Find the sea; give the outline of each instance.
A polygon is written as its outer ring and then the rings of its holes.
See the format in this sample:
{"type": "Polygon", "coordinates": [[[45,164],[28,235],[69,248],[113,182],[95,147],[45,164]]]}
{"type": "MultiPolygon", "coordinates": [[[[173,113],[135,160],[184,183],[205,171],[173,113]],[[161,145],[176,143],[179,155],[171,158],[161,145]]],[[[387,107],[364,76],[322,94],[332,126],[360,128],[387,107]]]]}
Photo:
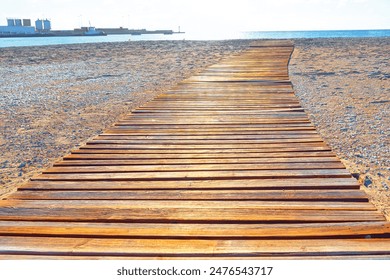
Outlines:
{"type": "Polygon", "coordinates": [[[245,39],[286,39],[309,38],[352,38],[375,37],[390,37],[390,29],[384,29],[380,30],[342,30],[320,31],[280,31],[270,32],[272,31],[260,32],[256,31],[252,32],[229,32],[225,33],[221,32],[215,33],[209,33],[205,32],[195,33],[188,32],[183,34],[159,35],[160,34],[135,35],[119,35],[97,36],[90,37],[86,36],[62,37],[48,37],[26,38],[0,38],[0,48],[11,47],[36,46],[49,45],[75,44],[86,43],[111,42],[142,41],[169,40],[222,40],[245,39]]]}

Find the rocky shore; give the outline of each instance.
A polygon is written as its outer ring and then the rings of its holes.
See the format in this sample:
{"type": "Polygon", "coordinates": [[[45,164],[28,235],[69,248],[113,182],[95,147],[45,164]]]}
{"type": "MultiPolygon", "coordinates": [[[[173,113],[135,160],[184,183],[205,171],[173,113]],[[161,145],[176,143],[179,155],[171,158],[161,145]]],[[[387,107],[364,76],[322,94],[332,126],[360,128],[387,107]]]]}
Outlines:
{"type": "Polygon", "coordinates": [[[289,67],[290,74],[296,93],[309,116],[324,140],[329,144],[368,194],[372,202],[390,219],[390,72],[390,38],[366,38],[346,39],[319,39],[295,40],[295,49],[289,67]]]}

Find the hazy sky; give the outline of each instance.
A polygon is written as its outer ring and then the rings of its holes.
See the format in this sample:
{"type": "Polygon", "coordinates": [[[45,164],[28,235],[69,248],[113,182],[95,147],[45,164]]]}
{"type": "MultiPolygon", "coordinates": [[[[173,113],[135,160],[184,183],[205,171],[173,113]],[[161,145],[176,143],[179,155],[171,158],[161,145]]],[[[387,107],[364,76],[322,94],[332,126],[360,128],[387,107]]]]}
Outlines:
{"type": "Polygon", "coordinates": [[[390,0],[1,0],[0,11],[0,25],[6,25],[6,17],[38,19],[43,17],[51,19],[53,29],[71,29],[79,27],[81,23],[85,26],[90,25],[100,27],[117,27],[122,26],[132,28],[163,29],[172,29],[176,30],[180,25],[182,30],[190,32],[200,32],[206,29],[217,31],[231,30],[236,31],[308,30],[345,29],[390,29],[390,0]]]}

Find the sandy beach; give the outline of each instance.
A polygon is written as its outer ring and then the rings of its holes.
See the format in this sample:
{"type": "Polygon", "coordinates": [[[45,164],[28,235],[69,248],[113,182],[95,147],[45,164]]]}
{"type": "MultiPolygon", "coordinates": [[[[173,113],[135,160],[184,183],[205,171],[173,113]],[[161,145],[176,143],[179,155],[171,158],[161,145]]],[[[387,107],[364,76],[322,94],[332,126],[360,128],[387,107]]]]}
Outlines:
{"type": "Polygon", "coordinates": [[[331,147],[364,189],[374,204],[390,219],[390,72],[390,64],[389,60],[390,46],[390,38],[372,38],[368,39],[331,39],[295,40],[295,49],[289,67],[290,74],[296,93],[314,125],[323,138],[331,147]]]}
{"type": "MultiPolygon", "coordinates": [[[[176,42],[135,42],[12,48],[1,49],[0,58],[1,95],[0,100],[0,186],[0,195],[14,191],[15,187],[37,174],[73,149],[115,122],[118,118],[184,79],[227,56],[238,52],[248,46],[250,41],[238,41],[176,42]]],[[[353,174],[378,208],[390,218],[390,153],[389,149],[390,105],[390,64],[387,57],[390,52],[390,38],[374,39],[329,39],[295,40],[295,50],[290,63],[290,75],[297,95],[313,123],[317,126],[319,132],[353,174]]]]}

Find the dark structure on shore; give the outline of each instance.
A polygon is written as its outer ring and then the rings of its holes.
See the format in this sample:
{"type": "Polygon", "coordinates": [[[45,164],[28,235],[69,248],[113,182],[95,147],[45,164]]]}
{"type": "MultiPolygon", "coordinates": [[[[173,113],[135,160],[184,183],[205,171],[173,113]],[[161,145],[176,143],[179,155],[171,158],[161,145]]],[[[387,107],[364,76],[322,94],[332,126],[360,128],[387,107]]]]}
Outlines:
{"type": "Polygon", "coordinates": [[[135,35],[154,34],[162,34],[167,35],[178,34],[182,34],[185,32],[175,32],[172,30],[156,30],[136,29],[130,29],[121,27],[119,28],[97,28],[97,30],[105,32],[108,35],[121,35],[126,34],[135,35]]]}

